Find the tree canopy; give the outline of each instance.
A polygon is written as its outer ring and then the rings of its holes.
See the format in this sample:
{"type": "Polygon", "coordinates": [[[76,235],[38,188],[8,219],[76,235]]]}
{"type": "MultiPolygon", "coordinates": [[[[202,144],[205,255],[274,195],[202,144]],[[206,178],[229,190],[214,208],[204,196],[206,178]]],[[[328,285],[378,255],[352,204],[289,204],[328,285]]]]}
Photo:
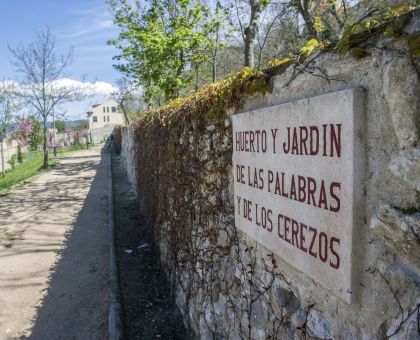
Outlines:
{"type": "Polygon", "coordinates": [[[65,122],[62,120],[56,120],[55,123],[55,128],[56,128],[58,133],[63,133],[65,131],[66,125],[65,127],[65,122]]]}
{"type": "Polygon", "coordinates": [[[151,0],[146,7],[141,7],[139,1],[132,5],[127,0],[108,0],[114,15],[114,22],[122,30],[117,38],[109,40],[109,44],[118,48],[121,53],[114,58],[118,63],[114,66],[129,78],[133,79],[144,87],[146,101],[150,103],[153,99],[160,98],[168,100],[178,97],[180,91],[192,83],[193,77],[191,70],[208,60],[208,51],[215,43],[212,34],[219,28],[220,22],[211,18],[208,7],[201,1],[189,0],[151,0]]]}
{"type": "Polygon", "coordinates": [[[71,49],[65,55],[56,55],[55,37],[49,29],[36,33],[36,39],[27,45],[21,45],[15,48],[9,48],[13,58],[13,65],[17,73],[20,78],[20,82],[13,88],[13,95],[21,100],[24,105],[33,110],[42,118],[44,131],[44,167],[48,166],[47,131],[47,118],[53,112],[54,108],[64,103],[79,100],[84,97],[84,91],[80,86],[66,82],[66,71],[73,61],[73,53],[71,49]]]}
{"type": "Polygon", "coordinates": [[[128,0],[108,0],[115,23],[121,30],[117,38],[109,40],[109,44],[116,46],[120,53],[114,58],[116,62],[115,67],[136,86],[140,86],[146,102],[153,105],[160,105],[181,95],[186,95],[203,85],[220,80],[246,66],[260,70],[268,66],[272,60],[280,60],[291,55],[297,55],[306,46],[335,46],[352,26],[356,22],[372,19],[386,20],[392,13],[411,10],[419,6],[420,0],[217,0],[198,1],[194,0],[150,0],[132,2],[128,0]]]}

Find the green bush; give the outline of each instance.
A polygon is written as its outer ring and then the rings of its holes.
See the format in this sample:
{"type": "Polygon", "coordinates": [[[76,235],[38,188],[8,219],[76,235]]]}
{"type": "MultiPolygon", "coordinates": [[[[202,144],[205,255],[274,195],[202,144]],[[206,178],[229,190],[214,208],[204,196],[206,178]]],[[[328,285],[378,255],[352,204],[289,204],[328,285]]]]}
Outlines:
{"type": "Polygon", "coordinates": [[[21,147],[22,146],[18,145],[17,152],[17,160],[19,164],[22,164],[23,162],[23,156],[22,152],[21,147]]]}
{"type": "Polygon", "coordinates": [[[15,169],[16,161],[17,158],[16,155],[13,155],[8,161],[8,162],[12,167],[12,169],[15,169]]]}
{"type": "Polygon", "coordinates": [[[29,146],[31,151],[37,151],[40,147],[42,143],[43,140],[42,127],[41,123],[33,116],[29,118],[32,124],[32,131],[29,136],[29,146]]]}

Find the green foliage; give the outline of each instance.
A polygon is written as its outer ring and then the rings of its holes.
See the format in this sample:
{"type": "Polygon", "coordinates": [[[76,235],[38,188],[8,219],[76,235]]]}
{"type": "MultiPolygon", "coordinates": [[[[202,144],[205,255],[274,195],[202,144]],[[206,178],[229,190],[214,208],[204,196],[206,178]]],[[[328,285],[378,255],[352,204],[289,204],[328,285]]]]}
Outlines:
{"type": "Polygon", "coordinates": [[[192,83],[192,73],[186,71],[200,65],[208,59],[208,51],[215,43],[211,36],[221,24],[217,19],[208,20],[209,10],[201,1],[189,0],[167,0],[163,1],[153,0],[149,1],[146,8],[142,9],[138,2],[134,7],[125,0],[116,1],[108,1],[114,15],[114,22],[122,31],[117,39],[109,40],[109,44],[114,46],[120,50],[121,54],[113,58],[121,63],[115,65],[116,69],[143,86],[145,90],[145,99],[150,104],[163,93],[166,100],[178,97],[180,90],[192,83]]]}
{"type": "Polygon", "coordinates": [[[269,67],[278,67],[283,65],[286,64],[288,65],[290,60],[291,60],[291,57],[284,57],[286,58],[278,59],[273,59],[269,61],[267,63],[269,67]]]}
{"type": "Polygon", "coordinates": [[[408,42],[410,53],[414,58],[420,58],[420,35],[413,35],[415,36],[411,36],[408,38],[408,42]]]}
{"type": "Polygon", "coordinates": [[[260,5],[264,8],[265,8],[269,5],[270,1],[271,0],[259,0],[260,5]]]}
{"type": "Polygon", "coordinates": [[[300,50],[300,55],[306,57],[313,53],[314,53],[323,49],[327,46],[328,46],[329,43],[327,41],[326,43],[320,42],[316,39],[310,39],[300,50]]]}
{"type": "Polygon", "coordinates": [[[367,53],[366,49],[358,47],[354,47],[350,49],[352,56],[358,59],[362,58],[368,55],[368,51],[367,53]]]}
{"type": "MultiPolygon", "coordinates": [[[[195,286],[194,279],[200,276],[203,271],[208,272],[213,271],[202,267],[213,263],[207,258],[217,258],[231,254],[232,243],[237,241],[237,236],[224,238],[228,240],[220,246],[218,233],[230,234],[228,223],[222,222],[215,227],[211,221],[221,221],[220,216],[232,214],[233,209],[220,188],[228,187],[231,172],[232,136],[232,127],[225,123],[231,113],[229,108],[240,108],[246,98],[270,90],[270,76],[281,74],[289,65],[294,74],[298,74],[314,60],[323,50],[333,50],[334,46],[317,39],[310,39],[300,50],[298,54],[291,54],[280,60],[274,59],[269,62],[270,69],[261,72],[245,67],[239,73],[229,75],[225,80],[204,86],[201,90],[183,99],[177,99],[162,107],[148,112],[132,123],[135,134],[137,164],[146,166],[137,166],[137,179],[144,210],[147,214],[155,219],[154,234],[157,240],[163,240],[166,258],[177,267],[173,272],[177,275],[186,268],[199,268],[200,275],[188,275],[190,288],[195,286]],[[203,244],[210,245],[203,250],[203,244]],[[211,249],[212,242],[217,245],[211,249]],[[204,252],[205,258],[200,258],[204,252]]],[[[367,55],[367,51],[357,45],[354,34],[369,32],[369,37],[382,27],[373,21],[357,28],[346,37],[345,47],[357,58],[367,55]]],[[[252,274],[247,260],[246,273],[252,274]]],[[[247,285],[247,291],[253,284],[251,278],[247,285]]],[[[273,269],[275,263],[272,257],[273,269]]]]}
{"type": "Polygon", "coordinates": [[[55,123],[55,128],[57,129],[58,133],[63,133],[65,130],[65,122],[61,120],[56,120],[55,123]]]}
{"type": "Polygon", "coordinates": [[[29,143],[30,150],[34,151],[38,150],[43,141],[42,128],[42,127],[41,123],[37,120],[35,116],[32,116],[28,118],[31,121],[32,125],[32,131],[29,136],[28,141],[28,145],[29,143]]]}
{"type": "MultiPolygon", "coordinates": [[[[351,25],[344,33],[342,39],[333,45],[328,41],[320,41],[314,38],[307,41],[297,54],[290,53],[287,57],[280,59],[273,59],[268,62],[269,68],[263,71],[259,71],[246,67],[236,74],[229,74],[224,80],[204,86],[198,91],[186,97],[173,100],[167,105],[144,113],[135,119],[134,127],[145,127],[150,126],[157,120],[166,125],[182,125],[180,120],[190,117],[199,116],[205,119],[212,120],[223,117],[227,109],[232,107],[236,109],[242,107],[245,96],[251,96],[257,93],[264,94],[270,89],[270,78],[283,72],[292,64],[303,66],[306,59],[317,52],[336,49],[341,54],[346,54],[349,50],[354,58],[362,58],[370,54],[365,48],[358,46],[358,42],[362,42],[374,35],[385,32],[390,26],[395,32],[402,29],[407,21],[403,15],[383,19],[376,17],[366,17],[351,25]]],[[[412,57],[418,57],[420,53],[420,41],[419,36],[412,36],[408,38],[412,57]]]]}
{"type": "MultiPolygon", "coordinates": [[[[141,117],[137,119],[135,125],[139,126],[145,124],[149,124],[157,118],[165,122],[165,124],[171,124],[174,117],[180,117],[190,115],[209,115],[209,118],[219,117],[223,116],[225,110],[231,107],[239,108],[242,105],[244,96],[251,96],[258,92],[263,94],[269,90],[269,78],[274,75],[283,72],[291,63],[301,64],[310,56],[317,52],[332,48],[330,42],[323,42],[313,38],[308,41],[299,51],[297,55],[289,53],[289,56],[281,59],[273,59],[268,62],[269,69],[263,71],[259,71],[246,67],[236,74],[230,74],[224,80],[204,86],[201,90],[187,97],[171,101],[168,105],[147,112],[141,117]]],[[[383,33],[388,26],[395,23],[395,18],[388,19],[385,24],[376,18],[365,18],[358,21],[344,32],[342,39],[337,43],[335,48],[341,53],[346,53],[349,49],[355,58],[361,58],[369,54],[366,49],[356,46],[349,48],[351,42],[355,35],[362,33],[371,33],[378,29],[383,33]]],[[[412,38],[413,53],[418,53],[418,48],[419,40],[417,36],[412,38]]]]}
{"type": "Polygon", "coordinates": [[[313,5],[314,1],[315,0],[291,0],[289,4],[290,7],[295,8],[297,9],[302,7],[305,8],[309,8],[313,5]]]}
{"type": "Polygon", "coordinates": [[[22,151],[20,143],[17,148],[17,160],[19,164],[22,164],[23,162],[23,156],[22,151]]]}
{"type": "Polygon", "coordinates": [[[15,169],[11,169],[7,171],[7,176],[3,178],[0,178],[0,191],[7,189],[16,184],[22,181],[39,173],[43,168],[43,155],[36,152],[32,152],[24,156],[29,158],[29,160],[15,166],[15,169]]]}
{"type": "Polygon", "coordinates": [[[179,124],[179,118],[193,116],[207,116],[208,119],[217,119],[224,116],[226,109],[231,107],[238,108],[242,106],[245,95],[252,95],[256,93],[265,94],[269,89],[269,85],[266,73],[248,67],[244,67],[239,73],[228,75],[224,80],[204,86],[198,91],[185,98],[180,98],[173,100],[167,105],[147,112],[134,122],[134,126],[149,125],[156,119],[161,120],[163,124],[179,124]]]}
{"type": "Polygon", "coordinates": [[[330,42],[326,41],[327,42],[321,42],[314,38],[307,41],[305,45],[300,49],[298,54],[296,55],[290,52],[289,56],[281,59],[272,59],[267,63],[270,68],[278,68],[276,69],[287,67],[292,63],[298,64],[303,62],[307,58],[311,55],[319,51],[325,50],[330,46],[330,42]]]}
{"type": "Polygon", "coordinates": [[[89,148],[90,147],[86,144],[80,143],[73,143],[73,144],[67,147],[60,148],[58,152],[59,155],[66,154],[64,153],[75,151],[84,150],[88,150],[89,148]]]}
{"type": "MultiPolygon", "coordinates": [[[[409,19],[409,15],[404,11],[414,9],[414,6],[402,5],[400,6],[391,8],[390,12],[386,13],[381,13],[374,10],[370,11],[362,18],[351,25],[345,30],[341,39],[337,42],[336,46],[340,54],[343,55],[350,51],[352,55],[358,58],[364,57],[367,54],[365,50],[359,47],[358,45],[370,38],[382,34],[386,37],[393,37],[399,35],[409,19]]],[[[410,37],[408,41],[410,45],[410,37]]]]}
{"type": "Polygon", "coordinates": [[[17,158],[15,154],[7,161],[11,166],[13,170],[14,169],[15,169],[16,162],[17,158]]]}
{"type": "Polygon", "coordinates": [[[416,7],[416,6],[406,3],[404,3],[399,5],[391,7],[390,11],[390,15],[395,17],[415,9],[416,7]]]}
{"type": "MultiPolygon", "coordinates": [[[[16,164],[16,154],[15,157],[15,167],[7,171],[7,176],[2,178],[0,176],[0,191],[7,189],[14,185],[35,175],[46,169],[43,166],[43,154],[39,152],[31,151],[22,155],[23,160],[24,160],[22,164],[16,164]]],[[[74,151],[83,150],[87,149],[86,145],[81,145],[76,146],[72,146],[61,148],[58,153],[59,157],[68,152],[74,151]]],[[[50,165],[54,165],[57,160],[56,158],[51,160],[50,165]]]]}

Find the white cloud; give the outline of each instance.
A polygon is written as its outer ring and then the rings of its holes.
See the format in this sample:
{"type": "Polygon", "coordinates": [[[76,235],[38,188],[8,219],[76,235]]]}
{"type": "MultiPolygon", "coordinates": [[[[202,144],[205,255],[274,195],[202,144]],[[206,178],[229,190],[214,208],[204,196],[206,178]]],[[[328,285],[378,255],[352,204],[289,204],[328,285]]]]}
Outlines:
{"type": "Polygon", "coordinates": [[[101,6],[96,5],[92,7],[79,8],[77,9],[72,9],[68,11],[68,15],[80,16],[84,18],[87,16],[89,17],[96,16],[96,17],[101,16],[106,16],[110,13],[101,6]]]}
{"type": "MultiPolygon", "coordinates": [[[[58,90],[61,88],[65,88],[80,89],[82,93],[88,96],[110,96],[115,93],[118,92],[118,88],[114,86],[110,83],[102,81],[91,82],[87,81],[81,81],[69,78],[61,78],[53,82],[53,88],[58,90]]],[[[5,80],[0,82],[6,89],[8,88],[12,89],[21,86],[18,82],[11,80],[5,80]]],[[[26,84],[21,87],[23,89],[31,87],[26,84]]]]}
{"type": "MultiPolygon", "coordinates": [[[[90,81],[81,81],[69,78],[62,78],[54,82],[54,87],[57,89],[61,87],[66,88],[80,88],[85,96],[87,97],[78,101],[61,104],[57,109],[57,111],[65,112],[65,119],[84,119],[86,115],[86,111],[90,110],[93,104],[102,102],[108,99],[114,94],[118,92],[118,88],[110,83],[102,81],[88,82],[90,81]]],[[[14,88],[19,87],[19,83],[12,80],[4,80],[0,82],[0,88],[4,87],[13,89],[14,88]]],[[[19,113],[23,114],[27,114],[33,111],[28,107],[21,107],[19,113]]]]}
{"type": "Polygon", "coordinates": [[[95,83],[89,82],[84,82],[76,80],[69,78],[61,78],[55,82],[55,86],[62,87],[68,87],[77,88],[75,87],[81,88],[85,95],[92,96],[109,96],[119,90],[111,84],[107,82],[99,81],[93,82],[95,83]]]}
{"type": "Polygon", "coordinates": [[[113,93],[117,92],[119,90],[111,84],[106,82],[96,81],[98,82],[93,83],[87,82],[89,83],[84,83],[91,91],[94,95],[98,95],[109,96],[113,93]]]}
{"type": "Polygon", "coordinates": [[[110,19],[102,20],[94,19],[88,27],[87,29],[86,26],[85,26],[77,28],[70,33],[65,34],[61,33],[56,35],[60,39],[69,39],[78,38],[86,36],[90,36],[95,33],[96,33],[113,28],[113,21],[110,19]]]}

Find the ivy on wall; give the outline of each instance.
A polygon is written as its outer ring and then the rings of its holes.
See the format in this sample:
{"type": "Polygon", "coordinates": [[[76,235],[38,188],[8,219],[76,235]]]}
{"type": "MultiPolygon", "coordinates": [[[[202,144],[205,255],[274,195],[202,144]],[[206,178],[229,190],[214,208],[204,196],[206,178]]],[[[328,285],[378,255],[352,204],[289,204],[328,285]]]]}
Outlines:
{"type": "MultiPolygon", "coordinates": [[[[265,329],[270,338],[278,338],[280,333],[291,327],[291,316],[301,306],[308,312],[314,305],[300,306],[296,293],[279,268],[273,255],[260,252],[256,243],[246,242],[234,225],[234,210],[229,191],[231,180],[232,129],[230,124],[230,113],[241,108],[247,98],[258,94],[263,95],[270,91],[272,77],[284,73],[289,66],[305,65],[305,60],[312,60],[323,52],[335,50],[342,54],[350,53],[358,59],[370,54],[364,45],[370,38],[382,35],[401,35],[404,26],[414,14],[410,13],[385,18],[369,17],[361,19],[345,31],[341,40],[335,44],[310,40],[298,53],[279,60],[272,60],[268,68],[262,71],[246,68],[222,81],[207,86],[185,98],[174,100],[168,105],[145,113],[132,124],[135,135],[138,193],[145,213],[153,226],[157,243],[160,247],[161,256],[175,287],[180,287],[181,304],[184,308],[184,315],[189,315],[193,305],[198,305],[209,313],[210,317],[204,319],[213,337],[226,336],[236,332],[243,338],[252,338],[254,309],[263,304],[267,315],[262,316],[265,329]],[[276,306],[271,298],[275,287],[285,290],[289,297],[284,306],[276,306]],[[225,307],[221,312],[215,307],[221,304],[225,307]]],[[[412,58],[419,58],[419,36],[406,36],[409,52],[412,58]]],[[[306,331],[306,321],[296,329],[305,337],[306,331]]]]}

